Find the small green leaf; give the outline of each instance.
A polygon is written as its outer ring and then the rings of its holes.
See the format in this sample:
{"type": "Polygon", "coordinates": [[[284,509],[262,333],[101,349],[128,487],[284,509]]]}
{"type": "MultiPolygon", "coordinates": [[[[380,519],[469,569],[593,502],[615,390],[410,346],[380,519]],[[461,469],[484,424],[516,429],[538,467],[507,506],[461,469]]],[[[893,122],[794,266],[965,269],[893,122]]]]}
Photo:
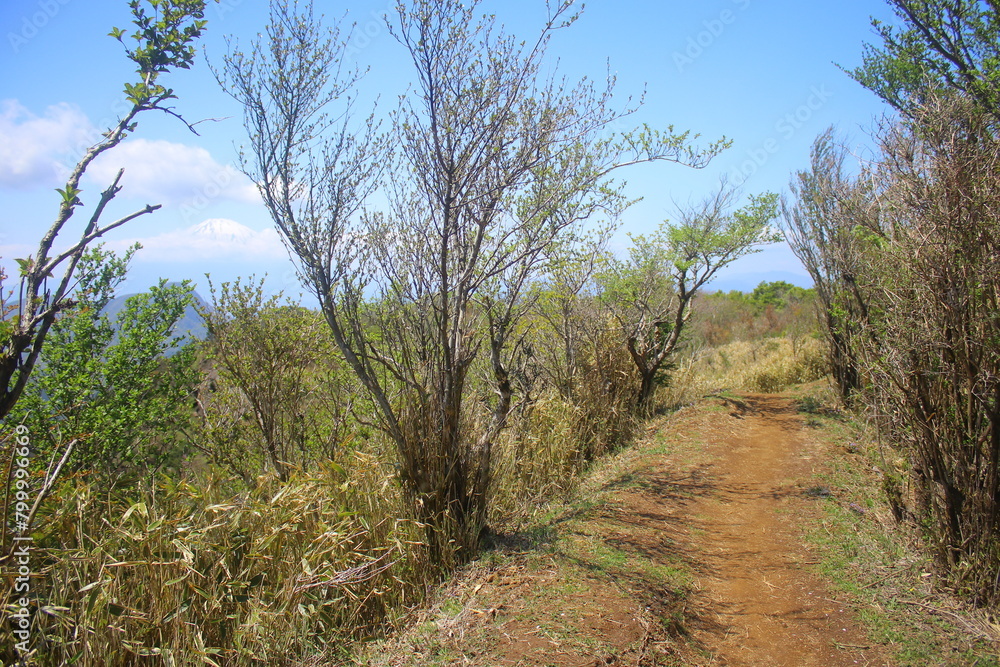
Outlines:
{"type": "Polygon", "coordinates": [[[105,582],[104,580],[100,580],[91,583],[87,585],[80,589],[79,589],[78,593],[83,593],[95,587],[99,586],[105,582]]]}
{"type": "Polygon", "coordinates": [[[60,195],[64,203],[71,205],[75,205],[79,204],[78,194],[83,191],[82,190],[68,186],[65,190],[57,187],[56,190],[60,195]]]}
{"type": "Polygon", "coordinates": [[[180,577],[165,582],[164,587],[174,585],[183,581],[189,576],[190,572],[188,572],[180,577]]]}

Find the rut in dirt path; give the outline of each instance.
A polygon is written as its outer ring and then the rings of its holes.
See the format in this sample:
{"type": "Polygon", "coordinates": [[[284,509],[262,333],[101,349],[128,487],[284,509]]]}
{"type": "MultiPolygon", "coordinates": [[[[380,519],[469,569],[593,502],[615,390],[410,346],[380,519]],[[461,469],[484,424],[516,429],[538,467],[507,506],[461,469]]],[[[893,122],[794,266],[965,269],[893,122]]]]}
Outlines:
{"type": "Polygon", "coordinates": [[[682,546],[685,560],[698,572],[689,624],[692,641],[707,658],[703,664],[736,666],[836,667],[842,665],[884,665],[876,648],[870,645],[845,604],[832,599],[825,582],[813,571],[817,558],[803,545],[802,532],[805,523],[816,516],[815,502],[804,491],[814,484],[817,467],[823,465],[822,446],[810,438],[790,398],[756,395],[737,401],[725,399],[729,412],[704,423],[697,435],[704,440],[702,452],[688,469],[688,480],[673,480],[690,490],[681,510],[675,514],[673,544],[682,546]]]}

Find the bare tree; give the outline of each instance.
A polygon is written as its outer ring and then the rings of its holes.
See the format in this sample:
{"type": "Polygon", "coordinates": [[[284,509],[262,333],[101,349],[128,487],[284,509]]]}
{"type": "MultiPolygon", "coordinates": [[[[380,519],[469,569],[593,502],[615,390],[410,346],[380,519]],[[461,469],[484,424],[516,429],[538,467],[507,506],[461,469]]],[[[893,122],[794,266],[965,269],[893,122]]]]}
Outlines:
{"type": "Polygon", "coordinates": [[[261,188],[270,211],[297,261],[303,281],[317,295],[341,353],[375,400],[381,425],[397,449],[403,485],[426,524],[433,558],[444,561],[455,546],[470,555],[484,524],[491,476],[491,447],[514,405],[510,370],[521,352],[515,328],[527,305],[526,292],[555,240],[599,211],[615,214],[627,204],[620,187],[608,179],[614,169],[655,159],[702,166],[723,146],[716,143],[701,153],[690,146],[688,135],[644,129],[624,136],[608,136],[606,129],[633,109],[612,109],[613,78],[602,88],[539,74],[551,34],[575,21],[570,0],[553,4],[536,40],[523,43],[496,25],[494,17],[477,17],[479,2],[463,4],[453,0],[418,0],[398,6],[388,28],[411,57],[417,82],[392,117],[397,160],[391,162],[371,120],[357,136],[347,131],[347,119],[333,127],[322,114],[326,104],[347,94],[356,77],[342,72],[343,43],[337,30],[322,32],[307,9],[299,15],[280,2],[273,3],[269,47],[257,43],[251,56],[230,55],[223,79],[236,85],[236,96],[246,106],[253,158],[248,171],[261,188]],[[495,394],[490,417],[480,420],[466,404],[470,368],[483,352],[489,354],[495,394]],[[389,165],[388,210],[355,215],[376,186],[383,165],[389,165]]]}
{"type": "Polygon", "coordinates": [[[907,120],[881,131],[879,159],[870,174],[878,196],[878,215],[856,220],[871,250],[866,268],[871,316],[866,328],[875,332],[860,339],[864,374],[878,387],[872,411],[884,416],[879,426],[890,426],[892,439],[902,445],[910,463],[916,513],[951,584],[976,604],[995,604],[1000,597],[997,575],[1000,550],[1000,361],[1000,281],[1000,217],[1000,144],[995,137],[993,117],[963,95],[933,95],[907,120]]]}
{"type": "Polygon", "coordinates": [[[794,201],[782,199],[782,229],[787,241],[814,281],[829,343],[833,376],[842,400],[849,403],[862,384],[854,340],[868,317],[868,297],[858,282],[863,263],[860,245],[854,231],[855,227],[872,207],[872,200],[863,180],[853,181],[846,174],[844,163],[846,151],[836,139],[832,126],[816,138],[811,151],[810,168],[796,173],[790,188],[794,201]]]}

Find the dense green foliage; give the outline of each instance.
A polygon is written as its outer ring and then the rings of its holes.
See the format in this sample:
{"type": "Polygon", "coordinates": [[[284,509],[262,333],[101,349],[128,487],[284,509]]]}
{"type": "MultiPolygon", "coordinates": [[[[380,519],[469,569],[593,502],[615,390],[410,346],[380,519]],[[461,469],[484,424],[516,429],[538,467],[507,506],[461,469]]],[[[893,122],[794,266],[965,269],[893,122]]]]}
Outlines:
{"type": "Polygon", "coordinates": [[[155,469],[178,454],[177,445],[169,436],[188,418],[187,397],[194,382],[193,347],[183,346],[167,359],[165,353],[185,342],[171,332],[192,300],[190,284],[161,284],[148,292],[131,297],[113,322],[103,312],[124,276],[129,256],[118,258],[97,249],[83,256],[78,267],[77,307],[58,320],[49,333],[47,351],[10,418],[29,427],[34,435],[35,457],[40,463],[59,456],[68,443],[76,441],[68,469],[123,473],[136,464],[155,469]]]}
{"type": "Polygon", "coordinates": [[[956,89],[976,102],[982,110],[996,119],[1000,103],[1000,13],[996,3],[988,0],[888,0],[902,24],[899,28],[875,20],[872,25],[883,40],[882,46],[866,45],[863,66],[850,71],[850,75],[893,107],[907,115],[919,113],[920,106],[936,93],[956,89]]]}

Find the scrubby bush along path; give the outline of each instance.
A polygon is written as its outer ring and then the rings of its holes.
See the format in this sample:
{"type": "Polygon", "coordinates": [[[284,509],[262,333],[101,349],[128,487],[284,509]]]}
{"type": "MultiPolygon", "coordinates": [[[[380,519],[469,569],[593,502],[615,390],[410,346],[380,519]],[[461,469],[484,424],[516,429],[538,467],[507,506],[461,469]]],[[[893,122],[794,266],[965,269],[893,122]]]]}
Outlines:
{"type": "Polygon", "coordinates": [[[886,665],[882,648],[868,641],[848,606],[817,572],[818,556],[805,545],[803,530],[818,523],[819,499],[829,494],[815,477],[824,470],[832,446],[812,437],[792,398],[751,394],[736,400],[719,397],[708,399],[652,427],[644,444],[624,452],[596,470],[570,505],[553,513],[551,521],[530,535],[504,539],[500,547],[459,574],[409,632],[365,657],[366,665],[461,665],[651,666],[725,665],[730,667],[886,665]]]}

